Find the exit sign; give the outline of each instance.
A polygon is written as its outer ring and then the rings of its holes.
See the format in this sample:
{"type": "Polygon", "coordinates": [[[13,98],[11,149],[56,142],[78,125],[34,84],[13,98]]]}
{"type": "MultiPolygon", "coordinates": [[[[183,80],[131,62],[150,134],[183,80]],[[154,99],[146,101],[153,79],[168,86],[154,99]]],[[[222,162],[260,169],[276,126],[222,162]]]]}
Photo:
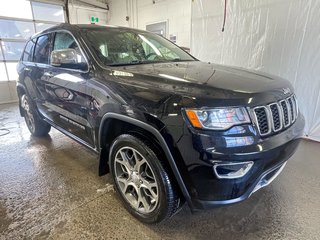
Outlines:
{"type": "Polygon", "coordinates": [[[97,17],[91,16],[90,21],[91,19],[91,23],[98,23],[99,22],[99,18],[97,17]]]}

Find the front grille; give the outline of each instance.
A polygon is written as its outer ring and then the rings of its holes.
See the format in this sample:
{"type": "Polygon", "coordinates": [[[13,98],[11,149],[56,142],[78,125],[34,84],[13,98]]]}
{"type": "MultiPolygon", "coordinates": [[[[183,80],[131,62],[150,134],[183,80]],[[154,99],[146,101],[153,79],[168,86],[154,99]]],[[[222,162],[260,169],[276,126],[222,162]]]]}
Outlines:
{"type": "Polygon", "coordinates": [[[267,134],[269,131],[269,125],[267,119],[267,108],[263,107],[261,107],[256,109],[255,110],[255,111],[257,122],[259,126],[260,133],[263,134],[267,134]]]}
{"type": "Polygon", "coordinates": [[[271,135],[273,133],[278,132],[292,125],[295,121],[297,117],[298,113],[297,101],[294,95],[287,98],[278,102],[274,102],[265,106],[259,106],[254,108],[253,111],[256,122],[260,135],[263,136],[271,135]]]}
{"type": "Polygon", "coordinates": [[[288,109],[287,101],[284,100],[280,102],[283,112],[284,124],[285,128],[286,127],[288,126],[290,122],[289,118],[288,109]]]}
{"type": "Polygon", "coordinates": [[[272,103],[274,104],[270,104],[271,115],[272,115],[273,119],[273,123],[274,129],[272,129],[276,132],[281,130],[282,126],[281,116],[280,112],[281,110],[278,104],[276,103],[272,103]]]}

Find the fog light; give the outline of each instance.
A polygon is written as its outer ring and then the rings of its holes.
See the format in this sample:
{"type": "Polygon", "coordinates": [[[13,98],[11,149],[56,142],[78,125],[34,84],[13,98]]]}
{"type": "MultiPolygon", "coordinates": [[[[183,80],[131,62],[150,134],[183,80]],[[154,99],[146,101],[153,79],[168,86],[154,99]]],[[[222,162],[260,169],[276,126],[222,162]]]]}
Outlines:
{"type": "Polygon", "coordinates": [[[214,164],[213,169],[216,176],[220,179],[233,179],[240,178],[246,175],[254,164],[252,161],[244,162],[221,162],[213,161],[214,164]]]}

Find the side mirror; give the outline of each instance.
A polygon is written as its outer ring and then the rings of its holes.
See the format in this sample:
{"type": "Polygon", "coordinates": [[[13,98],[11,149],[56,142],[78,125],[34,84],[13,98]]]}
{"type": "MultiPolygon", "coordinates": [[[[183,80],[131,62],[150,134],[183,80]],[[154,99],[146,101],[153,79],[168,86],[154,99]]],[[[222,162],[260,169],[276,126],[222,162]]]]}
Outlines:
{"type": "Polygon", "coordinates": [[[59,50],[56,50],[52,51],[50,61],[51,66],[66,68],[83,70],[87,69],[87,65],[83,58],[84,57],[80,54],[74,49],[63,49],[59,50]]]}

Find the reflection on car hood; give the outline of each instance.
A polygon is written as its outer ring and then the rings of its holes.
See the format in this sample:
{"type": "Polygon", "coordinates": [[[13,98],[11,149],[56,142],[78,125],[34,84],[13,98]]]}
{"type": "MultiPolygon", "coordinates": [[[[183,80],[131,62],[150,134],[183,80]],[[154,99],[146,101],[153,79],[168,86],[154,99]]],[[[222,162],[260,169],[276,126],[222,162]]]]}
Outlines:
{"type": "Polygon", "coordinates": [[[271,75],[263,74],[258,72],[237,68],[205,63],[198,61],[193,61],[189,62],[183,62],[134,65],[112,68],[112,74],[114,77],[114,85],[121,86],[120,92],[124,94],[123,98],[132,100],[136,97],[135,102],[141,99],[153,102],[165,101],[170,96],[182,96],[197,99],[199,104],[205,104],[205,106],[215,105],[219,105],[219,101],[208,102],[208,99],[223,100],[223,105],[228,104],[227,100],[238,99],[244,103],[248,101],[250,98],[255,97],[253,103],[272,101],[283,98],[283,93],[281,89],[291,87],[288,81],[282,79],[271,75]]]}

